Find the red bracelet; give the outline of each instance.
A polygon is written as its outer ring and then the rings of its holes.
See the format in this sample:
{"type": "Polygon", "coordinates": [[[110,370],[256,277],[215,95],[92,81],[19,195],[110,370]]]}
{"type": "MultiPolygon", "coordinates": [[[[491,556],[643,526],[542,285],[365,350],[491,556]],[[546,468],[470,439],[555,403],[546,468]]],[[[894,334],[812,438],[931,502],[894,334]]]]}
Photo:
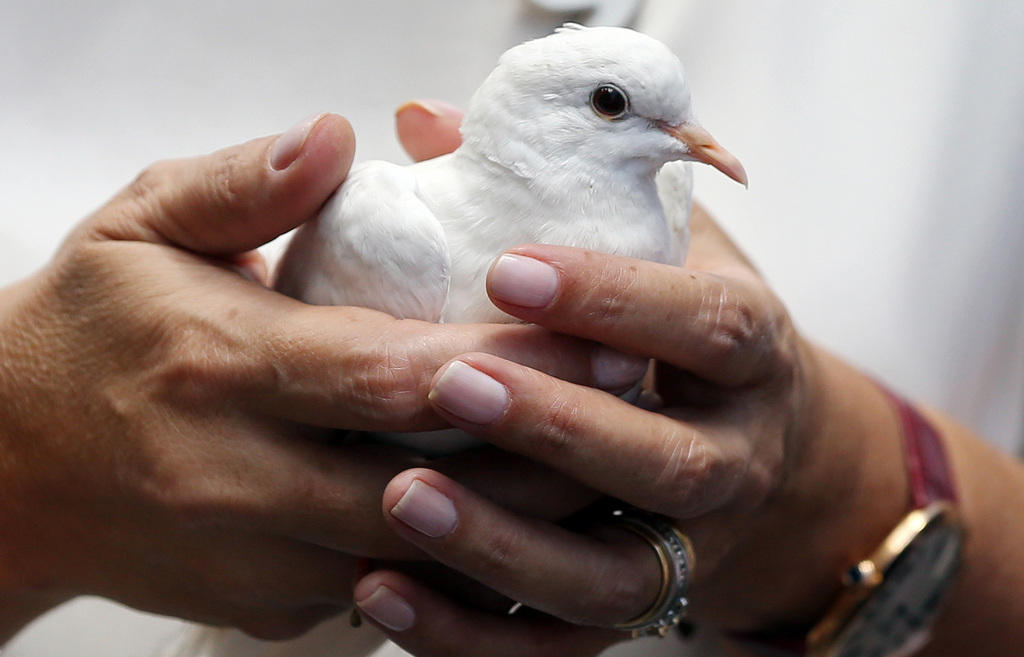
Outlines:
{"type": "Polygon", "coordinates": [[[933,502],[942,500],[956,502],[957,495],[945,448],[934,426],[909,403],[879,383],[879,387],[896,409],[901,423],[906,466],[911,490],[911,498],[912,508],[922,508],[933,502]]]}

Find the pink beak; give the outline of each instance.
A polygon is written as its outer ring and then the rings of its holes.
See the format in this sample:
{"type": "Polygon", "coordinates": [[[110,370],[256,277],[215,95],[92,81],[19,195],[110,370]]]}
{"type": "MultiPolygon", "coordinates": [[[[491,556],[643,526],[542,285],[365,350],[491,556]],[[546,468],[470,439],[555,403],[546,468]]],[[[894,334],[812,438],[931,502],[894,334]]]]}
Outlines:
{"type": "Polygon", "coordinates": [[[675,126],[659,121],[657,127],[686,144],[691,157],[695,160],[713,166],[730,178],[742,184],[746,187],[749,182],[744,168],[737,158],[722,147],[704,128],[694,123],[683,123],[675,126]]]}

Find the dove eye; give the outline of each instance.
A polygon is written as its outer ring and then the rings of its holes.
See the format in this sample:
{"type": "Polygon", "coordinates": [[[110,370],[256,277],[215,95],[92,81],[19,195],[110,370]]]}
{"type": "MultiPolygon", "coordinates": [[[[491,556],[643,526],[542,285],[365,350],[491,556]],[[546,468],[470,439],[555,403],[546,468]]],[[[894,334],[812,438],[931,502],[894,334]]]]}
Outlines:
{"type": "Polygon", "coordinates": [[[602,84],[593,91],[590,99],[591,105],[595,112],[604,117],[610,119],[618,119],[625,115],[628,110],[629,102],[625,92],[616,86],[611,84],[602,84]]]}

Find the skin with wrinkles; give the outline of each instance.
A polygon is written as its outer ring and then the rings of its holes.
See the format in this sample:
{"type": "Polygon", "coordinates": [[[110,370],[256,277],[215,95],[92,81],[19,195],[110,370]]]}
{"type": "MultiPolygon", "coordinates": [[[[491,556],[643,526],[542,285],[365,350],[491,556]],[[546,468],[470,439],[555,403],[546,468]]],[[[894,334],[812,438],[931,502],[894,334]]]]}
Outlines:
{"type": "MultiPolygon", "coordinates": [[[[335,446],[335,430],[416,430],[445,426],[426,400],[430,378],[443,363],[466,350],[482,350],[531,364],[564,378],[592,385],[596,344],[550,333],[535,326],[447,325],[401,321],[372,309],[310,307],[266,288],[264,265],[253,249],[311,217],[344,178],[353,154],[353,136],[346,120],[326,113],[310,123],[291,162],[279,170],[270,165],[276,137],[262,138],[199,158],[156,163],[76,228],[42,271],[0,293],[0,565],[0,640],[49,607],[82,593],[105,596],[138,608],[233,627],[267,639],[293,636],[350,607],[356,555],[378,558],[422,558],[422,552],[394,536],[377,511],[380,493],[394,474],[423,462],[417,454],[378,445],[335,446]]],[[[592,500],[594,494],[530,461],[479,450],[436,463],[451,476],[542,515],[569,513],[592,500]]]]}

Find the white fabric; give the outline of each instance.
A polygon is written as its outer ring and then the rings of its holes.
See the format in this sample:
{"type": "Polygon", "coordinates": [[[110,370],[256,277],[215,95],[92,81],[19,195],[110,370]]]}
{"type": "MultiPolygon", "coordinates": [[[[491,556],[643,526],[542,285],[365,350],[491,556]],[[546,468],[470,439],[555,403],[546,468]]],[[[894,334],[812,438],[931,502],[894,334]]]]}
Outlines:
{"type": "MultiPolygon", "coordinates": [[[[743,161],[751,177],[750,191],[700,170],[695,190],[759,263],[806,333],[917,398],[944,408],[1008,450],[1024,442],[1024,265],[1017,252],[1024,243],[1024,39],[1024,6],[973,0],[837,3],[647,0],[639,25],[670,44],[686,63],[697,110],[706,127],[743,161]]],[[[52,1],[0,5],[0,128],[5,136],[0,171],[0,282],[9,282],[43,265],[69,227],[154,159],[192,154],[280,130],[317,110],[334,110],[352,118],[360,143],[357,158],[402,159],[392,136],[391,110],[409,97],[439,97],[463,104],[503,49],[564,19],[516,0],[464,3],[455,0],[285,3],[254,0],[244,5],[217,1],[64,3],[52,1]]],[[[148,655],[178,625],[91,599],[71,603],[37,622],[6,648],[5,657],[148,655]]],[[[651,642],[624,648],[635,654],[681,654],[677,644],[651,642]]]]}

